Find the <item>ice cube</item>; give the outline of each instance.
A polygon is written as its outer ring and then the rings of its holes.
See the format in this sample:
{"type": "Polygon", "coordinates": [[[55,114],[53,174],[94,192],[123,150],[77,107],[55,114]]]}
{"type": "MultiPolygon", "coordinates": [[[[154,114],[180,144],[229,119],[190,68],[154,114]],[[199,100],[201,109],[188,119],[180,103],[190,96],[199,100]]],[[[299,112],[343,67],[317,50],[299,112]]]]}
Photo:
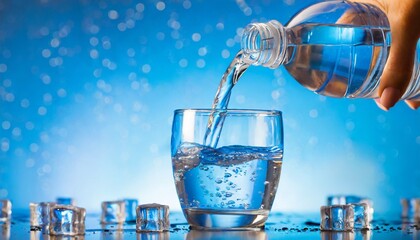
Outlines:
{"type": "Polygon", "coordinates": [[[6,199],[2,199],[1,201],[0,199],[0,222],[6,222],[10,221],[12,212],[12,205],[11,201],[6,199]]]}
{"type": "Polygon", "coordinates": [[[411,222],[416,221],[420,221],[420,198],[403,198],[405,199],[401,199],[402,211],[402,217],[405,221],[409,221],[411,222]]]}
{"type": "Polygon", "coordinates": [[[357,196],[352,195],[349,195],[345,196],[345,204],[359,203],[362,202],[365,198],[357,196]]]}
{"type": "Polygon", "coordinates": [[[371,221],[373,218],[374,209],[373,208],[373,201],[369,198],[352,195],[332,195],[327,197],[327,204],[328,206],[335,205],[355,204],[361,203],[365,203],[369,205],[369,220],[371,221]]]}
{"type": "Polygon", "coordinates": [[[333,205],[342,205],[355,203],[359,203],[364,202],[368,204],[372,207],[373,207],[373,203],[372,202],[369,198],[352,195],[332,195],[327,197],[327,204],[328,206],[333,205]]]}
{"type": "Polygon", "coordinates": [[[52,235],[59,235],[70,236],[83,235],[85,232],[85,223],[86,209],[68,205],[56,205],[51,207],[50,211],[50,215],[49,234],[52,235]]]}
{"type": "Polygon", "coordinates": [[[354,229],[361,230],[365,230],[370,229],[370,220],[371,222],[370,215],[370,206],[366,203],[357,203],[353,204],[350,205],[353,205],[354,213],[354,229]]]}
{"type": "Polygon", "coordinates": [[[56,203],[60,205],[71,205],[75,206],[76,204],[74,199],[69,197],[59,197],[57,198],[56,199],[56,203]]]}
{"type": "Polygon", "coordinates": [[[101,223],[106,224],[118,223],[122,223],[125,222],[126,218],[126,204],[124,200],[119,200],[117,201],[106,201],[102,202],[101,207],[102,208],[101,223]]]}
{"type": "Polygon", "coordinates": [[[136,199],[122,199],[125,201],[126,217],[126,222],[131,222],[136,221],[136,208],[138,204],[138,200],[136,199]]]}
{"type": "Polygon", "coordinates": [[[354,206],[350,205],[334,205],[330,206],[321,206],[321,224],[320,226],[321,230],[326,231],[330,230],[335,231],[349,231],[353,230],[354,226],[354,206]]]}
{"type": "Polygon", "coordinates": [[[41,227],[42,232],[47,232],[48,228],[51,207],[56,205],[56,203],[52,202],[42,202],[38,203],[31,203],[29,204],[30,210],[30,226],[35,227],[41,227]]]}
{"type": "Polygon", "coordinates": [[[338,205],[345,205],[346,203],[346,196],[342,195],[335,195],[333,196],[328,196],[327,199],[327,206],[338,205]]]}
{"type": "Polygon", "coordinates": [[[137,217],[136,222],[136,228],[137,232],[155,232],[168,231],[170,226],[169,223],[169,206],[154,203],[150,204],[146,204],[140,205],[136,208],[136,213],[137,217]]]}

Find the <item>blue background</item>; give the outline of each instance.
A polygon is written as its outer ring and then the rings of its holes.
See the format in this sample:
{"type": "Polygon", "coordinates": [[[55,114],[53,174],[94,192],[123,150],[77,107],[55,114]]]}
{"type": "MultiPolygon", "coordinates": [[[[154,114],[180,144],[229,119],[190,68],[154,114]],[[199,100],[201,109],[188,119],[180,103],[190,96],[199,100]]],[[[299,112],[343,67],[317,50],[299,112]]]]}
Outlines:
{"type": "MultiPolygon", "coordinates": [[[[180,108],[205,108],[210,107],[222,74],[240,47],[238,39],[244,26],[253,21],[266,21],[274,18],[285,24],[299,9],[317,1],[286,0],[282,1],[204,1],[200,0],[148,1],[39,0],[35,1],[7,0],[0,2],[0,198],[10,198],[16,208],[26,208],[29,202],[54,200],[58,196],[71,196],[90,211],[99,211],[101,201],[130,197],[138,198],[141,203],[157,202],[167,204],[174,210],[180,210],[172,177],[170,150],[171,125],[173,110],[180,108]]],[[[377,212],[399,211],[399,198],[420,195],[420,114],[401,103],[388,112],[381,111],[371,100],[334,99],[319,96],[305,89],[292,79],[283,68],[273,70],[260,67],[250,67],[233,91],[230,108],[278,109],[284,112],[285,154],[282,176],[273,209],[284,211],[318,211],[328,194],[349,193],[367,196],[373,199],[377,212]]]]}

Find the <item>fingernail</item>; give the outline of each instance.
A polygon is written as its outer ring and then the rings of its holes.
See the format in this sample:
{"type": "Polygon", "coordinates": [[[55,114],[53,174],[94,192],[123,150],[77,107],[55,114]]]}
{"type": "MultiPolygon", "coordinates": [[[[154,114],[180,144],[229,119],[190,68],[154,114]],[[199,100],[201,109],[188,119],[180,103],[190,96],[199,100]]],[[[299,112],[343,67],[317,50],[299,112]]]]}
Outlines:
{"type": "Polygon", "coordinates": [[[375,102],[379,108],[385,111],[386,111],[390,110],[388,109],[382,105],[379,98],[375,99],[375,102]]]}
{"type": "Polygon", "coordinates": [[[400,99],[401,95],[401,91],[399,89],[391,87],[388,87],[387,89],[386,87],[382,93],[380,100],[381,105],[382,105],[387,109],[389,109],[395,105],[400,99]]]}

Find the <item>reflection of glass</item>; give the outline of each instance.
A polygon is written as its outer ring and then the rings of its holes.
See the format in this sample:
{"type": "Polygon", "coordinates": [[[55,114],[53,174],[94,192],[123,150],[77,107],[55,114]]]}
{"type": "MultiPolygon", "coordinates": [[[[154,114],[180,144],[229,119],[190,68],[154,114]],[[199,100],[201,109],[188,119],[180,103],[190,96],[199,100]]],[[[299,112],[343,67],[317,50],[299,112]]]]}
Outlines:
{"type": "Polygon", "coordinates": [[[186,240],[221,240],[230,239],[235,240],[233,239],[250,240],[264,240],[268,239],[267,234],[263,231],[203,231],[191,230],[187,235],[186,240]]]}
{"type": "Polygon", "coordinates": [[[168,240],[170,239],[170,235],[169,232],[143,232],[141,233],[137,233],[137,240],[168,240]]]}
{"type": "Polygon", "coordinates": [[[349,231],[345,232],[329,231],[322,231],[321,234],[321,239],[324,240],[370,240],[371,238],[371,231],[354,231],[356,232],[349,231]]]}
{"type": "Polygon", "coordinates": [[[211,110],[188,109],[175,111],[172,132],[172,138],[171,147],[174,176],[178,196],[185,216],[193,229],[254,229],[263,227],[270,211],[276,193],[281,171],[283,152],[283,137],[281,112],[277,111],[251,110],[219,110],[215,112],[211,110]],[[223,118],[223,121],[214,121],[224,125],[215,127],[220,129],[220,135],[214,136],[219,138],[217,148],[202,145],[210,115],[223,118]]]}

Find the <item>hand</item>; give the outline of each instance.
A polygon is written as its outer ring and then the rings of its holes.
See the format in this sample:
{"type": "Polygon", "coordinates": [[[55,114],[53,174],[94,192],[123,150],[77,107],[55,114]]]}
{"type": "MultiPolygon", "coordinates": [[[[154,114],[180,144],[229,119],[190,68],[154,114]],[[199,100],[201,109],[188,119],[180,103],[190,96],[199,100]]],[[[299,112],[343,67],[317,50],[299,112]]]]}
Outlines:
{"type": "MultiPolygon", "coordinates": [[[[417,42],[420,37],[420,0],[353,0],[356,2],[361,2],[370,4],[378,7],[385,12],[389,20],[392,38],[391,49],[384,71],[381,77],[381,81],[379,87],[379,98],[375,100],[379,107],[385,110],[389,110],[403,95],[411,78],[412,74],[417,42]]],[[[417,109],[420,105],[420,100],[406,100],[407,105],[413,109],[417,109]]]]}

